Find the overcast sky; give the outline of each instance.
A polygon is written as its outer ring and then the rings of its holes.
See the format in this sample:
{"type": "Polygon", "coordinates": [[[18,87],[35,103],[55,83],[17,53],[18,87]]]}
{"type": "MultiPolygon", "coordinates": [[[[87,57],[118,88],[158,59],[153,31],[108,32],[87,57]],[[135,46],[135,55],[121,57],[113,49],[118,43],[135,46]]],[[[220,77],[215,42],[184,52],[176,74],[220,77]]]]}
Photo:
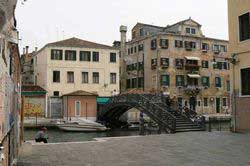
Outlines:
{"type": "Polygon", "coordinates": [[[16,14],[21,41],[19,46],[23,47],[28,44],[32,51],[35,46],[41,48],[47,43],[72,37],[78,37],[83,39],[101,43],[111,45],[114,40],[120,40],[119,27],[121,25],[127,25],[129,30],[128,37],[130,40],[131,36],[130,30],[138,22],[163,26],[169,25],[188,18],[190,17],[201,24],[203,32],[205,36],[222,39],[228,39],[227,1],[228,0],[27,0],[24,5],[21,4],[20,0],[17,7],[16,14]]]}

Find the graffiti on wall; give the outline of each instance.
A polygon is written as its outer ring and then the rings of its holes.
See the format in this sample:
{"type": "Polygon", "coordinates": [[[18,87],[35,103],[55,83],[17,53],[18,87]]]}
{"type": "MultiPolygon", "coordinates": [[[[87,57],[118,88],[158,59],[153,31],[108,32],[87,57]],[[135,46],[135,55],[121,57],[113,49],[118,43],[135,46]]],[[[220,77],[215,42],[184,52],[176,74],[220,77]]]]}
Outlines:
{"type": "Polygon", "coordinates": [[[44,116],[45,104],[44,98],[26,98],[25,101],[24,110],[24,114],[26,117],[35,116],[44,116]]]}

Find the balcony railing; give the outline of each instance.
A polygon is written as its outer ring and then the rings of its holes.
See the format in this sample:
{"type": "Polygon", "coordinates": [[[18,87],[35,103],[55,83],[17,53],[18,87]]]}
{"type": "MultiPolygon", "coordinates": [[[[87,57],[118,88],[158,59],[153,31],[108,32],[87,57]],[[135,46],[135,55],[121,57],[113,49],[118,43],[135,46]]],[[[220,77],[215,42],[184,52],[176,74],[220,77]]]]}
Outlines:
{"type": "Polygon", "coordinates": [[[197,85],[187,85],[184,89],[185,93],[191,96],[194,95],[195,95],[199,94],[202,89],[202,87],[197,85]]]}

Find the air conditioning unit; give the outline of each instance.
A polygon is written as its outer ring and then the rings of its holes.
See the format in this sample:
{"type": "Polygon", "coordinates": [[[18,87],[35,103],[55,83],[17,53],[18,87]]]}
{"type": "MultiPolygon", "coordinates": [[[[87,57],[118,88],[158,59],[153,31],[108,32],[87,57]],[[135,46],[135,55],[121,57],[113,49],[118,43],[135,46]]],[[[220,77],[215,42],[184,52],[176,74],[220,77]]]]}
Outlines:
{"type": "Polygon", "coordinates": [[[203,53],[207,53],[208,51],[204,49],[202,51],[203,53]]]}

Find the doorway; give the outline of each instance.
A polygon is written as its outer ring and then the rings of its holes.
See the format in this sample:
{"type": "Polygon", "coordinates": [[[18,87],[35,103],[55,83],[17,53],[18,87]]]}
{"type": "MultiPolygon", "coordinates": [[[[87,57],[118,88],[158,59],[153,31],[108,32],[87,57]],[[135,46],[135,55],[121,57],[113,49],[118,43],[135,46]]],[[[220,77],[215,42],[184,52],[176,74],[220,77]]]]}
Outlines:
{"type": "Polygon", "coordinates": [[[221,103],[220,98],[216,98],[216,113],[220,113],[220,111],[221,103]]]}
{"type": "Polygon", "coordinates": [[[190,97],[189,101],[190,109],[190,110],[195,111],[196,111],[196,97],[190,97]]]}

